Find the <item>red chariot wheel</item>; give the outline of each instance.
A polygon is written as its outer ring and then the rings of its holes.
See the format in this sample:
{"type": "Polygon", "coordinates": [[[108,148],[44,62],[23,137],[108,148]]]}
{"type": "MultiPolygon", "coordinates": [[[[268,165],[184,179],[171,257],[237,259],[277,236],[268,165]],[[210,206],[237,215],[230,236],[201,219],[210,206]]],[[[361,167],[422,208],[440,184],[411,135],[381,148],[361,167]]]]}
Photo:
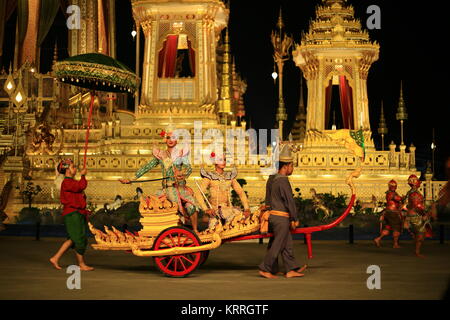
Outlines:
{"type": "MultiPolygon", "coordinates": [[[[162,256],[153,258],[157,267],[158,267],[161,272],[168,276],[175,277],[184,277],[193,272],[199,265],[201,258],[201,252],[196,252],[187,254],[162,256]]],[[[199,239],[190,229],[182,227],[173,227],[165,230],[158,236],[154,244],[153,249],[155,251],[164,249],[168,249],[176,247],[194,247],[202,245],[199,239]]]]}

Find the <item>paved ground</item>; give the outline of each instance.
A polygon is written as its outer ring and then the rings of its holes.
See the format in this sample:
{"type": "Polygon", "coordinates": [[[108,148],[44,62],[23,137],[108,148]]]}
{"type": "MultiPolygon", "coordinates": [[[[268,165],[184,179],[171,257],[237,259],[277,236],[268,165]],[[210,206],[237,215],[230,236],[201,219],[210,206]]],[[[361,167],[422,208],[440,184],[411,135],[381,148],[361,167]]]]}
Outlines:
{"type": "MultiPolygon", "coordinates": [[[[90,248],[86,256],[89,263],[96,267],[95,271],[82,273],[81,290],[67,290],[66,283],[68,275],[64,270],[54,270],[47,261],[63,240],[49,238],[36,241],[31,238],[0,237],[0,299],[210,299],[276,299],[291,300],[314,299],[441,299],[448,285],[450,273],[450,245],[429,241],[424,246],[425,259],[418,259],[411,254],[413,247],[412,242],[403,242],[403,248],[395,250],[387,246],[391,242],[385,241],[386,248],[375,248],[370,241],[359,241],[355,244],[351,245],[343,241],[317,241],[313,243],[314,257],[309,263],[309,267],[304,278],[290,279],[282,278],[271,280],[259,278],[256,268],[264,255],[265,247],[256,243],[231,243],[223,245],[211,253],[205,265],[187,278],[177,279],[164,277],[155,267],[151,259],[139,257],[124,252],[96,251],[90,248]],[[381,290],[367,290],[366,282],[370,275],[366,273],[368,265],[378,265],[381,269],[381,290]]],[[[302,241],[295,241],[296,256],[300,262],[306,262],[306,248],[302,241]]],[[[67,266],[75,262],[74,253],[70,252],[61,260],[61,266],[67,266]]]]}

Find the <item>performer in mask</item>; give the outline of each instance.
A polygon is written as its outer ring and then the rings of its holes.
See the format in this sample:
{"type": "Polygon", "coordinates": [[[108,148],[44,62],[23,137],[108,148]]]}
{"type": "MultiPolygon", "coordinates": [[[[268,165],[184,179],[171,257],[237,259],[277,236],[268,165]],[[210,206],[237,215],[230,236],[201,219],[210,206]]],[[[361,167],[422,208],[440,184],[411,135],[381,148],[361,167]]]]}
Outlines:
{"type": "Polygon", "coordinates": [[[211,229],[222,219],[224,223],[232,221],[235,217],[244,214],[245,218],[250,215],[250,211],[247,196],[239,183],[236,179],[237,175],[237,171],[235,167],[230,171],[225,171],[226,165],[226,159],[223,154],[217,155],[213,152],[211,154],[211,158],[214,162],[215,166],[215,171],[207,171],[202,168],[200,172],[202,179],[198,187],[194,189],[196,198],[202,210],[210,216],[209,225],[211,229]],[[243,212],[238,208],[232,206],[230,197],[232,188],[236,192],[240,199],[244,210],[243,212]],[[211,207],[207,206],[204,199],[204,194],[209,194],[208,203],[211,207]]]}
{"type": "Polygon", "coordinates": [[[421,183],[421,182],[416,175],[409,175],[408,182],[411,188],[407,194],[407,213],[405,221],[405,228],[409,230],[415,241],[415,253],[417,257],[425,257],[420,252],[422,244],[426,237],[430,237],[432,236],[430,220],[431,216],[431,212],[426,212],[424,202],[424,198],[418,189],[421,183]]]}
{"type": "Polygon", "coordinates": [[[403,219],[401,211],[403,205],[402,201],[402,197],[396,192],[397,187],[397,183],[394,179],[388,182],[388,190],[386,193],[386,207],[381,214],[380,221],[383,222],[383,225],[380,236],[374,239],[374,241],[377,247],[381,246],[380,242],[383,237],[388,235],[392,229],[393,235],[393,248],[400,248],[398,241],[400,235],[402,230],[403,219]]]}
{"type": "MultiPolygon", "coordinates": [[[[167,131],[160,132],[164,139],[167,147],[166,149],[153,148],[153,158],[135,173],[133,180],[137,180],[150,170],[159,165],[162,173],[162,189],[157,195],[164,196],[171,201],[177,203],[182,214],[185,219],[190,219],[194,231],[198,233],[198,214],[199,208],[195,198],[193,190],[186,185],[186,180],[192,172],[192,168],[189,161],[189,147],[181,148],[177,147],[178,140],[173,129],[170,126],[167,131]]],[[[120,183],[130,183],[132,179],[120,179],[120,183]]]]}

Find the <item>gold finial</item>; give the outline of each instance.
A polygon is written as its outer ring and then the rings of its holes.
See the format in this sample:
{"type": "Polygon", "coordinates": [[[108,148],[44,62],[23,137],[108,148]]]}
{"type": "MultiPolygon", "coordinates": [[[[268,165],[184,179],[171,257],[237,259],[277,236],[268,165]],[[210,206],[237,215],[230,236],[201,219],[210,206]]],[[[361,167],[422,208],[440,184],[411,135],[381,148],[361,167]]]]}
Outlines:
{"type": "Polygon", "coordinates": [[[404,121],[408,119],[408,116],[403,97],[403,86],[401,81],[400,93],[399,102],[396,117],[396,119],[400,121],[401,125],[401,145],[404,145],[404,143],[403,136],[404,138],[403,125],[404,121]]]}
{"type": "Polygon", "coordinates": [[[400,94],[397,112],[396,116],[397,120],[407,120],[408,118],[407,110],[406,109],[403,94],[403,89],[402,80],[401,83],[400,90],[400,94]]]}
{"type": "Polygon", "coordinates": [[[304,98],[303,91],[303,76],[301,76],[300,83],[300,91],[299,108],[299,112],[300,114],[304,114],[305,112],[304,98]]]}
{"type": "Polygon", "coordinates": [[[219,112],[224,114],[232,112],[231,100],[232,96],[232,66],[230,65],[231,61],[231,53],[229,41],[229,33],[228,28],[225,30],[223,58],[221,79],[220,98],[218,104],[219,108],[219,112]]]}
{"type": "Polygon", "coordinates": [[[280,6],[279,16],[277,26],[281,31],[284,28],[284,24],[282,16],[282,9],[280,6]]]}
{"type": "Polygon", "coordinates": [[[54,51],[53,60],[53,64],[55,64],[58,60],[58,48],[57,41],[55,41],[54,51]]]}
{"type": "Polygon", "coordinates": [[[381,112],[379,125],[378,129],[378,133],[381,134],[386,134],[388,133],[388,129],[386,124],[386,120],[384,114],[384,110],[383,101],[381,101],[381,112]]]}
{"type": "Polygon", "coordinates": [[[224,41],[225,45],[229,45],[229,32],[228,28],[226,28],[225,33],[225,37],[224,41]]]}

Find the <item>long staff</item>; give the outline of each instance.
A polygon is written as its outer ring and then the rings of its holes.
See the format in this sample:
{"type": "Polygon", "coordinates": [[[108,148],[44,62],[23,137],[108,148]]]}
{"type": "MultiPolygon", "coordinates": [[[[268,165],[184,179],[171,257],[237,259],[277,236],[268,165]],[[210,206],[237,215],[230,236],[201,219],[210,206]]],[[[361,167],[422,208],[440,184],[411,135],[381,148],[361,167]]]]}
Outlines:
{"type": "Polygon", "coordinates": [[[86,168],[87,155],[87,151],[88,147],[90,130],[92,119],[92,115],[95,98],[95,91],[91,91],[90,93],[91,99],[90,103],[88,119],[86,135],[85,140],[84,155],[83,168],[86,168]]]}
{"type": "Polygon", "coordinates": [[[204,193],[197,182],[196,180],[195,183],[197,186],[197,187],[201,193],[204,199],[208,205],[209,207],[209,209],[213,209],[212,206],[204,193]]]}

